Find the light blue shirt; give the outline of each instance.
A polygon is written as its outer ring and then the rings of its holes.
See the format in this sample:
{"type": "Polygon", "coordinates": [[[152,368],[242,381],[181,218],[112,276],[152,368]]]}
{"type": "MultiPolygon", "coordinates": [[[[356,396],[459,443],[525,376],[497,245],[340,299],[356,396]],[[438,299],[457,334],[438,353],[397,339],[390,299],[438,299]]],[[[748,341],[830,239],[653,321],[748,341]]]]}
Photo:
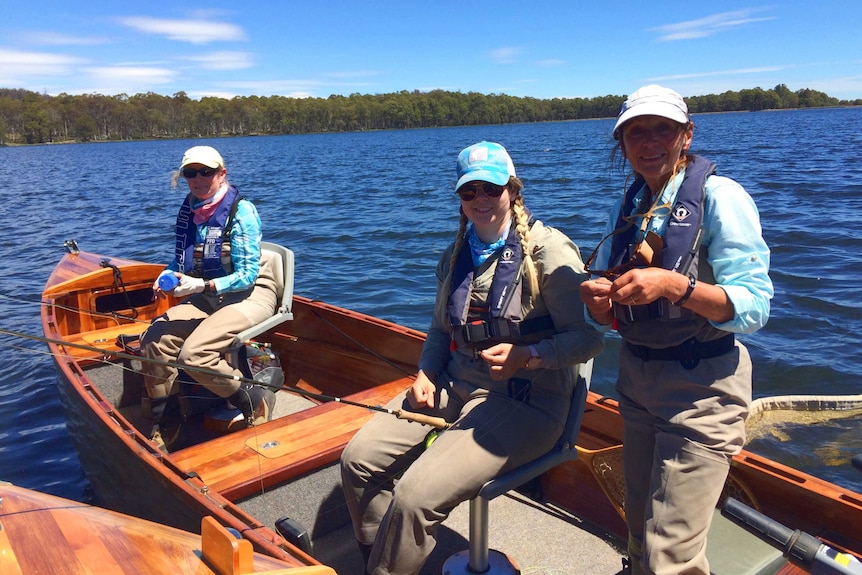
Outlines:
{"type": "MultiPolygon", "coordinates": [[[[705,183],[704,234],[702,243],[707,249],[707,260],[713,271],[718,286],[725,290],[734,307],[734,317],[726,323],[709,322],[715,327],[728,332],[753,333],[767,324],[770,310],[770,301],[774,294],[773,285],[769,275],[770,251],[763,239],[758,210],[753,200],[740,184],[726,177],[711,175],[705,183]]],[[[685,173],[683,169],[664,189],[659,204],[674,204],[685,173]]],[[[593,267],[597,269],[607,269],[612,242],[610,238],[601,245],[593,267]]],[[[652,219],[648,229],[663,237],[667,228],[668,210],[664,210],[652,219]]],[[[605,233],[612,233],[623,201],[621,196],[614,205],[605,233]]],[[[641,190],[634,199],[636,208],[643,197],[645,190],[641,190]]],[[[589,322],[599,326],[587,313],[589,322]]]]}
{"type": "MultiPolygon", "coordinates": [[[[233,266],[233,273],[213,279],[216,293],[224,293],[242,291],[252,287],[257,279],[260,267],[260,245],[262,238],[262,227],[259,215],[254,204],[246,200],[240,200],[231,227],[231,258],[233,266]]],[[[201,243],[206,236],[207,228],[206,224],[199,224],[196,231],[196,241],[201,243]]],[[[172,271],[178,271],[178,264],[175,258],[167,268],[172,271]]]]}

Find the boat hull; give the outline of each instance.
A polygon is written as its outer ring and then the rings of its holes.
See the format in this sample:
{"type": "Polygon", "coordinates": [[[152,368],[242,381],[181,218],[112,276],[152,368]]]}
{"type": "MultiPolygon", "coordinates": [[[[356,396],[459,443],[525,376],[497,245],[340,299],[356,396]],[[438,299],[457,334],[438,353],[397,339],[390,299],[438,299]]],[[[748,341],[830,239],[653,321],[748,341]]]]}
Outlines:
{"type": "MultiPolygon", "coordinates": [[[[345,444],[373,412],[318,399],[260,426],[219,437],[164,455],[147,439],[140,422],[132,422],[128,412],[140,396],[141,384],[135,378],[134,359],[125,358],[115,340],[118,333],[137,332],[176,301],[144,302],[130,319],[111,276],[100,263],[104,257],[83,252],[64,256],[43,292],[43,328],[59,374],[62,401],[75,447],[99,502],[110,508],[195,532],[205,514],[243,533],[260,552],[300,565],[317,561],[268,527],[274,524],[279,505],[266,498],[291,490],[291,483],[335,464],[345,444]],[[107,376],[118,388],[94,379],[99,370],[115,368],[120,375],[107,376]],[[107,318],[93,311],[114,305],[107,318]],[[73,342],[96,346],[96,350],[75,348],[73,342]]],[[[380,405],[411,383],[425,337],[421,332],[338,307],[295,296],[292,320],[260,336],[280,358],[291,390],[354,400],[361,404],[380,405]]],[[[862,496],[744,450],[732,463],[730,492],[784,525],[807,532],[842,550],[862,554],[862,496]]],[[[626,539],[625,525],[621,518],[621,463],[622,423],[615,400],[590,392],[578,442],[584,451],[579,459],[554,468],[539,479],[541,500],[569,511],[618,542],[626,539]]],[[[128,260],[111,259],[123,273],[127,290],[146,292],[162,268],[128,260]]]]}

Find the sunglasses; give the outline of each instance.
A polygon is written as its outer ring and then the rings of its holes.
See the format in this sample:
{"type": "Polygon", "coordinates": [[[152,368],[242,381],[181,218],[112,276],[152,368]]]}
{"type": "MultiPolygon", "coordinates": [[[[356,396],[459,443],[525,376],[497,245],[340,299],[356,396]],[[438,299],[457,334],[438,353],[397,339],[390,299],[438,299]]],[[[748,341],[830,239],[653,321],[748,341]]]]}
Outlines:
{"type": "Polygon", "coordinates": [[[186,179],[192,179],[199,175],[202,177],[207,178],[211,177],[220,170],[217,168],[203,167],[198,169],[192,168],[183,168],[181,172],[182,176],[186,179]]]}
{"type": "Polygon", "coordinates": [[[592,276],[601,276],[612,281],[638,265],[660,265],[661,253],[664,243],[662,238],[652,231],[646,231],[649,221],[656,216],[665,216],[670,213],[671,205],[667,203],[659,206],[655,206],[643,214],[637,214],[623,218],[628,223],[602,238],[587,260],[584,265],[585,272],[592,276]],[[642,239],[637,243],[630,258],[625,262],[605,270],[596,270],[591,268],[601,246],[606,240],[629,229],[637,219],[641,219],[641,229],[639,234],[642,239]]]}
{"type": "Polygon", "coordinates": [[[615,231],[603,238],[584,264],[584,271],[592,276],[600,276],[613,281],[639,264],[644,265],[660,265],[661,250],[663,246],[663,239],[652,231],[647,232],[645,238],[637,244],[629,260],[611,268],[603,270],[597,270],[590,268],[600,247],[604,241],[619,232],[615,231]]]}
{"type": "Polygon", "coordinates": [[[473,201],[478,195],[479,191],[481,191],[487,196],[493,198],[497,198],[501,196],[506,187],[507,186],[501,186],[486,182],[472,182],[462,185],[456,192],[462,201],[473,201]]]}

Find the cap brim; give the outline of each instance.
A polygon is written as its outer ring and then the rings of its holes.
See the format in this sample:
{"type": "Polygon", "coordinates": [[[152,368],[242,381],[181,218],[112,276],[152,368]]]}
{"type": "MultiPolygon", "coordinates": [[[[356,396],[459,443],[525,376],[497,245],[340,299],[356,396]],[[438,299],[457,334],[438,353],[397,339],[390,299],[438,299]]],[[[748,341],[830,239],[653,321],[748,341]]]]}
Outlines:
{"type": "Polygon", "coordinates": [[[688,115],[675,106],[659,102],[652,102],[638,105],[627,110],[619,116],[613,130],[613,135],[618,138],[620,128],[628,121],[634,118],[642,116],[656,116],[663,117],[682,124],[686,124],[690,121],[688,115]]]}
{"type": "Polygon", "coordinates": [[[492,183],[501,186],[505,186],[509,181],[509,176],[506,172],[505,174],[498,171],[480,170],[474,170],[463,175],[458,181],[456,186],[456,190],[466,183],[473,181],[482,181],[492,183]]]}
{"type": "Polygon", "coordinates": [[[194,164],[199,164],[213,169],[222,167],[218,161],[212,160],[204,160],[192,158],[187,160],[181,164],[180,169],[182,169],[189,165],[194,164]]]}

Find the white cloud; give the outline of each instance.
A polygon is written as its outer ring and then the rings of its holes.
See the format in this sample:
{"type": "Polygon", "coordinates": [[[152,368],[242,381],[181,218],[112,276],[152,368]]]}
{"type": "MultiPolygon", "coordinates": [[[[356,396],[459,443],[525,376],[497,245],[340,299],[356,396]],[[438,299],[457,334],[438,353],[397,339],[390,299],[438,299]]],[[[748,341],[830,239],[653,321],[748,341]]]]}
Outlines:
{"type": "Polygon", "coordinates": [[[366,77],[379,76],[381,72],[370,70],[358,70],[354,71],[334,72],[323,74],[327,77],[335,78],[339,79],[356,78],[362,78],[366,77]]]}
{"type": "Polygon", "coordinates": [[[166,83],[172,81],[177,72],[163,68],[147,67],[115,66],[105,66],[101,67],[90,67],[85,70],[95,78],[106,80],[127,80],[142,81],[156,83],[166,83]]]}
{"type": "Polygon", "coordinates": [[[565,60],[557,59],[546,59],[538,62],[540,67],[554,67],[563,65],[566,63],[565,60]]]}
{"type": "Polygon", "coordinates": [[[185,58],[198,63],[205,69],[210,70],[234,70],[245,69],[254,67],[254,61],[251,53],[235,51],[221,51],[195,56],[185,58]]]}
{"type": "Polygon", "coordinates": [[[241,27],[227,23],[197,19],[188,20],[184,19],[180,20],[162,19],[143,17],[128,17],[120,19],[121,24],[141,32],[163,36],[169,39],[197,44],[205,44],[216,41],[241,41],[246,40],[246,34],[241,27]]]}
{"type": "Polygon", "coordinates": [[[517,62],[518,58],[523,51],[523,49],[519,47],[503,47],[493,50],[489,54],[491,59],[500,64],[511,64],[517,62]]]}
{"type": "Polygon", "coordinates": [[[0,86],[17,86],[26,85],[29,79],[40,77],[68,75],[73,72],[75,67],[87,61],[77,57],[58,54],[9,50],[0,49],[0,86]]]}
{"type": "Polygon", "coordinates": [[[138,66],[96,66],[83,69],[87,76],[83,80],[90,83],[92,86],[78,93],[98,93],[108,95],[145,93],[153,90],[154,85],[168,84],[174,81],[177,75],[175,71],[163,68],[138,66]]]}
{"type": "Polygon", "coordinates": [[[669,80],[681,80],[708,77],[723,76],[749,75],[776,72],[787,69],[787,66],[769,66],[765,67],[749,68],[704,72],[671,75],[649,78],[648,81],[653,82],[661,82],[669,80]]]}
{"type": "Polygon", "coordinates": [[[93,46],[105,44],[110,42],[107,38],[99,37],[90,37],[52,32],[33,32],[20,34],[25,41],[36,44],[44,45],[67,46],[93,46]]]}
{"type": "Polygon", "coordinates": [[[754,23],[776,19],[775,17],[764,17],[756,18],[751,15],[759,10],[756,9],[746,9],[716,14],[699,19],[661,26],[650,29],[659,32],[658,41],[672,41],[692,39],[710,36],[714,34],[754,23]]]}

